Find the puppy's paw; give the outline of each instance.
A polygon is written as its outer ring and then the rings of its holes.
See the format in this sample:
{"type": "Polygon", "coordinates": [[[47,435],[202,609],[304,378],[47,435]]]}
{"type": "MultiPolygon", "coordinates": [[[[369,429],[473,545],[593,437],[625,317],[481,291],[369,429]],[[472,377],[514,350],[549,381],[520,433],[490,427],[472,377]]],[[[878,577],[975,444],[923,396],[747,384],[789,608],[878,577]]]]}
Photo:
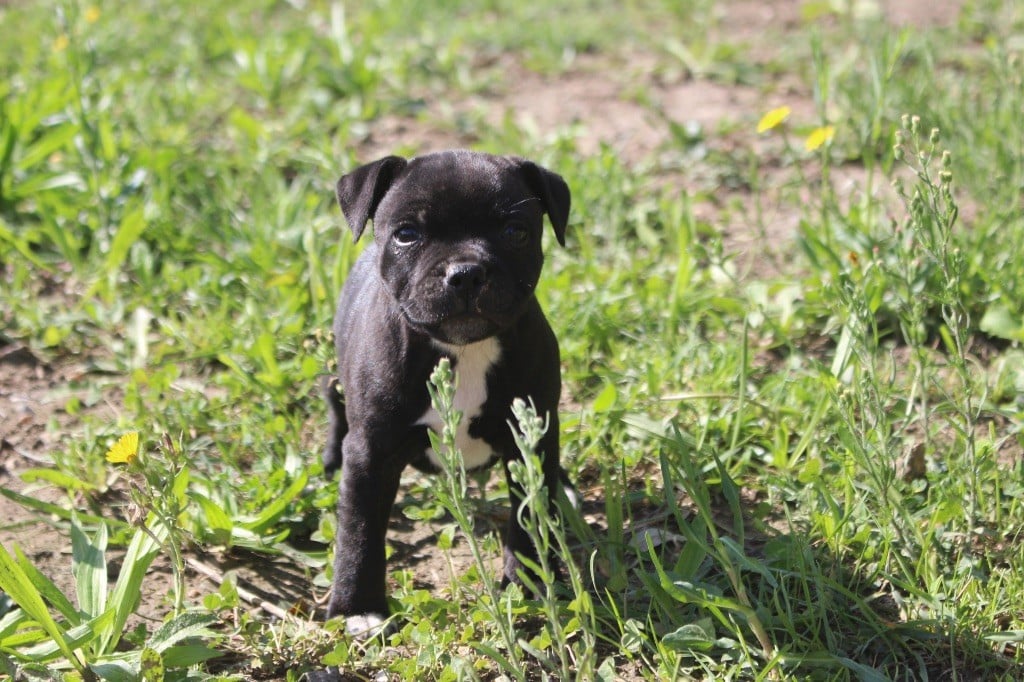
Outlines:
{"type": "Polygon", "coordinates": [[[580,494],[564,469],[560,469],[559,476],[563,492],[572,509],[578,512],[582,507],[582,498],[580,494]]]}
{"type": "Polygon", "coordinates": [[[356,639],[367,640],[381,636],[385,637],[395,632],[397,626],[383,614],[373,613],[367,613],[349,616],[345,617],[345,629],[346,633],[356,639]]]}
{"type": "Polygon", "coordinates": [[[582,500],[580,495],[576,488],[570,484],[563,484],[563,492],[568,502],[572,509],[578,512],[582,509],[582,500]]]}

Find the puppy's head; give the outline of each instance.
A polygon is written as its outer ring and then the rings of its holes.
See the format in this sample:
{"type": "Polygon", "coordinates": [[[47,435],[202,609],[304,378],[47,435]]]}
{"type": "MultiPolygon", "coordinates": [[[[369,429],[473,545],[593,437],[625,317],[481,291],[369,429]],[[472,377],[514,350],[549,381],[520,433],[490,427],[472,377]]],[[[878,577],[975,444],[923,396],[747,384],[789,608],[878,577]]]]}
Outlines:
{"type": "Polygon", "coordinates": [[[337,198],[356,240],[372,218],[379,275],[411,326],[444,343],[463,345],[490,337],[515,322],[533,296],[543,261],[541,242],[544,213],[548,216],[560,244],[564,244],[570,201],[569,188],[560,176],[524,159],[453,150],[407,160],[393,155],[358,168],[338,180],[337,198]]]}

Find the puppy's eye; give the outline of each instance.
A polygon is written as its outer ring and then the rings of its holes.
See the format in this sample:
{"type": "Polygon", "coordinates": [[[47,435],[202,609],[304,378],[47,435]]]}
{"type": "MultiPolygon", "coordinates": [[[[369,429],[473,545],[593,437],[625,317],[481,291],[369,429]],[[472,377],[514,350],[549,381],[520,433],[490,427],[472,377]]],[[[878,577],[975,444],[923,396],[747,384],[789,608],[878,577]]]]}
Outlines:
{"type": "Polygon", "coordinates": [[[392,238],[397,245],[404,246],[409,246],[421,240],[422,234],[419,229],[411,225],[402,225],[393,233],[392,238]]]}
{"type": "Polygon", "coordinates": [[[520,222],[510,222],[504,228],[503,233],[503,237],[507,243],[515,247],[525,246],[529,240],[529,231],[526,225],[520,222]]]}

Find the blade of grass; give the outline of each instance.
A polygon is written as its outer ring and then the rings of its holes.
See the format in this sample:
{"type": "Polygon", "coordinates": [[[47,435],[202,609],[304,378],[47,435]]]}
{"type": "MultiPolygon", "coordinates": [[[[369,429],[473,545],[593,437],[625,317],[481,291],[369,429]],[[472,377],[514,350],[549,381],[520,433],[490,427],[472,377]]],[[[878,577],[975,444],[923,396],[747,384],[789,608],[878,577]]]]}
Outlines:
{"type": "Polygon", "coordinates": [[[66,641],[66,631],[52,618],[41,595],[30,579],[8,552],[5,546],[0,545],[0,588],[9,596],[49,635],[60,652],[86,680],[92,680],[93,676],[79,656],[66,641]]]}
{"type": "Polygon", "coordinates": [[[88,617],[96,617],[103,613],[106,607],[107,585],[107,568],[105,555],[107,544],[107,533],[106,526],[102,524],[98,527],[95,537],[90,539],[74,517],[71,526],[72,554],[72,571],[75,576],[79,607],[88,617]]]}
{"type": "MultiPolygon", "coordinates": [[[[149,567],[161,549],[161,543],[167,540],[170,531],[164,526],[157,523],[152,529],[140,528],[134,534],[124,558],[120,574],[108,600],[115,615],[111,628],[104,632],[99,651],[110,652],[114,650],[124,631],[124,627],[129,617],[136,609],[140,598],[142,582],[149,567]]],[[[145,523],[152,524],[154,520],[152,513],[145,523]]]]}

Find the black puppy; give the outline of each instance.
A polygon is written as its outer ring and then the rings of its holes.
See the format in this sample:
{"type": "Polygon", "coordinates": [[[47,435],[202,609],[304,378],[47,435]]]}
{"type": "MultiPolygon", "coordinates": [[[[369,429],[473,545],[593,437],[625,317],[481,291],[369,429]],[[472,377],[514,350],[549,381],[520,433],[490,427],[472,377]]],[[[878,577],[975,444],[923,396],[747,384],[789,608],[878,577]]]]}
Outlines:
{"type": "MultiPolygon", "coordinates": [[[[539,448],[549,496],[560,487],[558,404],[561,383],[558,345],[534,295],[543,263],[541,243],[544,213],[548,215],[559,243],[563,245],[570,204],[569,189],[561,177],[524,159],[450,150],[408,160],[390,155],[341,177],[337,185],[337,199],[357,241],[370,219],[374,225],[374,242],[355,263],[341,294],[334,324],[339,376],[326,383],[330,425],[323,463],[328,476],[341,467],[333,589],[327,617],[344,615],[349,633],[376,633],[388,613],[385,584],[385,533],[403,469],[410,464],[421,470],[437,472],[440,460],[430,447],[427,429],[439,429],[441,421],[431,406],[426,386],[430,373],[443,355],[450,358],[458,378],[454,407],[464,413],[456,439],[468,471],[502,461],[508,474],[508,462],[519,457],[508,423],[514,398],[532,399],[539,413],[551,421],[539,448]]],[[[536,550],[512,513],[504,540],[503,583],[517,580],[518,554],[536,557],[536,550]]],[[[513,511],[521,503],[522,491],[509,481],[513,511]]]]}

